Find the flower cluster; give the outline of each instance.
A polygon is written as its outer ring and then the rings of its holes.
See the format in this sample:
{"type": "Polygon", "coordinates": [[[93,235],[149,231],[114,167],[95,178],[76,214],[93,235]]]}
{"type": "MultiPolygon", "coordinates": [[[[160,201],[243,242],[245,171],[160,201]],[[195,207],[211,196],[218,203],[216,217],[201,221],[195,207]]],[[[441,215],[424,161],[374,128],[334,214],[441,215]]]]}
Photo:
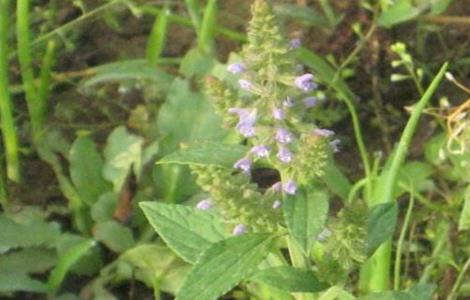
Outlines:
{"type": "MultiPolygon", "coordinates": [[[[232,165],[238,172],[236,176],[242,176],[249,180],[253,169],[259,161],[279,171],[281,180],[263,193],[259,192],[254,186],[251,194],[256,196],[251,202],[263,200],[270,211],[276,211],[287,197],[294,195],[301,185],[310,183],[316,178],[321,177],[329,155],[338,150],[338,140],[331,140],[334,134],[331,130],[319,128],[313,124],[305,122],[304,118],[312,107],[316,107],[320,102],[316,94],[318,87],[315,76],[310,73],[299,73],[299,69],[295,63],[294,55],[296,48],[300,47],[300,40],[288,41],[284,39],[268,1],[256,0],[251,8],[253,16],[248,29],[248,42],[242,51],[241,60],[228,65],[227,70],[231,75],[235,85],[211,77],[207,81],[207,92],[212,99],[217,113],[223,117],[226,127],[235,129],[248,147],[247,153],[232,165]]],[[[240,221],[234,229],[234,234],[239,234],[254,228],[253,223],[243,221],[235,214],[230,214],[231,218],[240,221]]],[[[234,207],[229,207],[231,211],[238,210],[241,215],[246,215],[248,211],[239,209],[243,204],[239,201],[233,203],[234,207]]],[[[214,195],[214,189],[208,188],[215,202],[224,202],[214,195]]],[[[258,215],[263,214],[257,210],[258,215]]]]}

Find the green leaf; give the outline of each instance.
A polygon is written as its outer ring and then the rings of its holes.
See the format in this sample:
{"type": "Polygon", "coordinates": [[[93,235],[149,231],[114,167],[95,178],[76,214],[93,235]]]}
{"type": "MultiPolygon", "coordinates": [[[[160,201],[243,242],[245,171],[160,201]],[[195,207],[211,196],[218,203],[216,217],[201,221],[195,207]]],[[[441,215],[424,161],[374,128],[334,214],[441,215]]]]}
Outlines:
{"type": "Polygon", "coordinates": [[[281,267],[267,268],[256,273],[251,278],[251,280],[270,285],[277,288],[291,292],[313,293],[322,291],[329,286],[324,283],[320,282],[315,275],[313,271],[304,269],[294,268],[290,266],[279,266],[281,267]]]}
{"type": "Polygon", "coordinates": [[[244,146],[236,144],[223,144],[215,142],[206,142],[202,143],[198,143],[187,148],[167,155],[157,162],[159,164],[165,164],[172,163],[194,165],[207,165],[211,164],[226,167],[232,167],[235,162],[245,155],[247,150],[244,146]]]}
{"type": "Polygon", "coordinates": [[[135,243],[131,230],[123,225],[115,221],[111,220],[106,222],[96,224],[94,231],[94,237],[99,241],[106,245],[110,249],[115,252],[120,253],[132,247],[135,243]]]}
{"type": "Polygon", "coordinates": [[[73,144],[71,148],[69,157],[70,159],[70,174],[72,181],[76,188],[82,200],[89,204],[96,202],[99,196],[111,188],[108,182],[105,181],[102,174],[103,165],[103,161],[95,146],[94,142],[88,137],[79,137],[73,144]]]}
{"type": "Polygon", "coordinates": [[[194,76],[203,76],[209,74],[214,66],[216,62],[213,57],[207,54],[202,53],[200,49],[196,48],[188,51],[181,62],[180,69],[180,73],[184,74],[187,78],[194,76]]]}
{"type": "Polygon", "coordinates": [[[431,10],[431,14],[434,15],[438,15],[445,12],[449,6],[453,1],[454,0],[433,0],[435,1],[431,1],[432,5],[431,10]]]}
{"type": "Polygon", "coordinates": [[[439,133],[433,137],[425,143],[424,153],[426,160],[434,165],[435,165],[439,164],[442,160],[440,153],[442,153],[443,149],[445,149],[446,141],[446,134],[444,133],[439,133]]]}
{"type": "Polygon", "coordinates": [[[351,189],[351,184],[348,179],[335,164],[334,161],[330,161],[325,168],[325,173],[322,179],[324,181],[328,188],[332,192],[337,195],[343,200],[347,200],[349,193],[351,189]]]}
{"type": "Polygon", "coordinates": [[[159,235],[171,249],[186,261],[194,264],[198,259],[203,251],[205,250],[215,242],[222,240],[224,237],[224,225],[222,220],[218,217],[211,213],[195,209],[187,206],[152,202],[141,202],[140,205],[150,223],[159,235]]]}
{"type": "Polygon", "coordinates": [[[464,203],[463,207],[461,211],[459,222],[459,230],[466,230],[470,229],[470,185],[466,187],[464,198],[464,203]]]}
{"type": "Polygon", "coordinates": [[[280,17],[289,18],[296,21],[299,21],[308,25],[313,26],[323,27],[328,26],[328,22],[322,15],[318,13],[313,9],[309,7],[297,5],[287,4],[279,4],[274,6],[275,11],[280,17]]]}
{"type": "Polygon", "coordinates": [[[57,259],[57,256],[54,251],[46,249],[40,248],[27,248],[22,250],[8,253],[0,256],[0,274],[21,273],[26,274],[42,272],[45,272],[55,264],[57,259]]]}
{"type": "Polygon", "coordinates": [[[103,174],[106,179],[113,183],[114,189],[115,192],[119,192],[121,189],[132,167],[135,174],[139,177],[142,166],[142,149],[143,139],[140,137],[129,133],[124,126],[120,126],[113,130],[113,131],[108,138],[106,147],[105,147],[104,152],[106,160],[103,170],[103,174]]]}
{"type": "Polygon", "coordinates": [[[37,280],[30,278],[28,275],[20,273],[10,273],[8,274],[0,273],[0,293],[8,293],[20,291],[27,292],[40,293],[44,293],[48,290],[45,284],[37,280]]]}
{"type": "Polygon", "coordinates": [[[367,252],[371,254],[384,242],[392,237],[395,230],[397,220],[398,208],[396,203],[382,203],[374,206],[370,209],[368,219],[368,231],[367,252]]]}
{"type": "Polygon", "coordinates": [[[154,286],[155,281],[158,281],[158,285],[161,290],[174,294],[175,294],[181,285],[186,275],[190,272],[191,266],[181,260],[167,247],[163,245],[153,244],[143,244],[130,249],[121,255],[119,259],[133,266],[135,277],[145,282],[150,287],[154,286]]]}
{"type": "Polygon", "coordinates": [[[379,15],[378,22],[379,25],[385,27],[390,27],[394,25],[408,21],[418,16],[425,8],[425,6],[417,7],[412,5],[412,2],[409,0],[398,0],[395,4],[390,6],[387,10],[384,11],[379,15]]]}
{"type": "Polygon", "coordinates": [[[249,277],[256,268],[259,263],[268,255],[270,247],[272,243],[273,237],[267,234],[244,234],[246,235],[237,236],[221,241],[213,245],[205,251],[185,280],[175,300],[214,300],[223,295],[236,285],[242,280],[249,277]]]}
{"type": "Polygon", "coordinates": [[[102,222],[108,221],[113,219],[113,214],[115,210],[116,206],[118,202],[118,194],[114,192],[109,192],[100,196],[96,202],[92,205],[91,210],[91,214],[93,221],[97,223],[102,222]]]}
{"type": "Polygon", "coordinates": [[[405,192],[406,190],[400,187],[400,183],[404,184],[406,186],[414,189],[415,191],[420,192],[430,188],[433,184],[430,178],[433,173],[433,170],[430,164],[422,162],[416,161],[410,161],[400,167],[397,177],[397,181],[399,184],[396,185],[393,197],[397,198],[405,192]]]}
{"type": "Polygon", "coordinates": [[[60,230],[58,224],[54,223],[49,223],[39,220],[32,220],[26,223],[18,223],[3,215],[0,215],[0,254],[13,248],[37,246],[52,246],[59,236],[60,234],[60,230]]]}
{"type": "Polygon", "coordinates": [[[56,266],[52,271],[49,277],[47,285],[49,291],[55,292],[60,286],[71,267],[96,244],[94,240],[85,240],[85,241],[71,248],[64,254],[59,258],[59,261],[56,266]]]}
{"type": "Polygon", "coordinates": [[[378,293],[373,293],[369,295],[360,297],[359,296],[358,300],[432,300],[432,295],[435,289],[435,285],[425,284],[417,285],[406,291],[390,291],[378,293]]]}
{"type": "Polygon", "coordinates": [[[120,82],[132,80],[144,80],[149,81],[156,85],[161,90],[166,91],[171,83],[172,76],[165,72],[149,64],[148,60],[142,59],[138,59],[136,60],[126,60],[102,65],[94,68],[95,75],[81,83],[81,87],[88,88],[98,84],[112,82],[120,82]]]}
{"type": "Polygon", "coordinates": [[[319,233],[323,230],[327,218],[329,205],[328,196],[325,192],[301,189],[298,189],[296,195],[287,198],[284,202],[284,215],[288,229],[291,235],[298,243],[306,254],[308,254],[319,233]]]}

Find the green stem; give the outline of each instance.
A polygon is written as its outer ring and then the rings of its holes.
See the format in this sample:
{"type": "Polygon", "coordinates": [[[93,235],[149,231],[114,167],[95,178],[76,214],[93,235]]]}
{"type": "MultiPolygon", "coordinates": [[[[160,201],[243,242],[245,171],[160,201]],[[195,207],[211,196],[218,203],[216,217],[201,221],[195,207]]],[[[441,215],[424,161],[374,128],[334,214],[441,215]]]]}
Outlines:
{"type": "Polygon", "coordinates": [[[394,265],[395,263],[394,274],[394,290],[399,290],[400,286],[401,263],[403,244],[409,224],[414,204],[414,192],[412,189],[410,197],[408,208],[405,217],[401,232],[398,240],[397,245],[395,260],[394,265]]]}
{"type": "Polygon", "coordinates": [[[193,26],[196,31],[199,31],[201,24],[201,20],[200,7],[199,0],[185,0],[186,6],[188,10],[193,26]]]}
{"type": "Polygon", "coordinates": [[[205,53],[209,54],[213,53],[214,49],[214,38],[215,28],[217,27],[216,23],[217,5],[217,0],[208,0],[205,8],[202,22],[198,32],[198,45],[201,50],[205,53]]]}
{"type": "Polygon", "coordinates": [[[456,298],[458,295],[458,291],[460,287],[463,280],[464,276],[466,272],[470,266],[470,258],[468,258],[466,262],[460,272],[453,286],[450,294],[448,295],[447,300],[453,300],[458,298],[456,298]]]}
{"type": "Polygon", "coordinates": [[[165,46],[168,28],[170,11],[167,4],[159,13],[156,17],[147,43],[146,53],[146,57],[149,62],[151,66],[156,66],[165,46]]]}
{"type": "MultiPolygon", "coordinates": [[[[0,0],[0,121],[6,156],[6,169],[7,177],[14,181],[18,182],[20,179],[18,140],[17,133],[14,122],[11,99],[8,74],[8,42],[9,26],[10,0],[0,0]]],[[[6,195],[2,202],[6,201],[6,195]]]]}
{"type": "Polygon", "coordinates": [[[39,127],[43,128],[44,123],[46,114],[48,101],[51,89],[51,81],[52,69],[54,65],[55,59],[55,49],[56,45],[54,41],[50,40],[47,45],[45,54],[42,61],[40,74],[39,78],[38,99],[38,119],[39,127]]]}
{"type": "MultiPolygon", "coordinates": [[[[308,258],[304,256],[303,252],[302,251],[293,239],[291,236],[287,237],[287,242],[289,255],[293,266],[299,268],[305,269],[309,269],[309,267],[308,258]]],[[[313,300],[315,299],[313,295],[312,294],[302,293],[303,294],[298,293],[300,294],[295,294],[295,298],[298,300],[313,300]]]]}

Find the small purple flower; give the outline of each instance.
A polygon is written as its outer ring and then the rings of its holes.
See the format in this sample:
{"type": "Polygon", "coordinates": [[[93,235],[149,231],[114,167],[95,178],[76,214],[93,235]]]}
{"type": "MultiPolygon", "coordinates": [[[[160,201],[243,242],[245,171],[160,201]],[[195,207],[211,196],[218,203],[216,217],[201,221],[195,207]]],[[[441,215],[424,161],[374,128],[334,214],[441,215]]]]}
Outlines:
{"type": "Polygon", "coordinates": [[[331,140],[330,144],[332,148],[334,153],[339,152],[339,148],[340,140],[338,139],[336,139],[332,141],[331,140]]]}
{"type": "Polygon", "coordinates": [[[252,82],[248,80],[242,79],[241,78],[238,82],[240,87],[244,90],[245,90],[249,91],[253,89],[254,86],[252,82]]]}
{"type": "Polygon", "coordinates": [[[251,137],[255,135],[255,131],[254,126],[256,119],[257,112],[255,109],[237,108],[229,108],[228,111],[230,113],[234,113],[238,115],[239,117],[239,121],[237,125],[236,124],[236,128],[243,136],[247,137],[251,137]]]}
{"type": "Polygon", "coordinates": [[[273,210],[274,209],[277,209],[281,207],[282,206],[282,202],[279,200],[275,200],[272,205],[273,210]]]}
{"type": "Polygon", "coordinates": [[[241,63],[235,63],[228,65],[227,70],[227,71],[233,74],[238,74],[242,73],[246,71],[246,67],[245,64],[241,63]]]}
{"type": "Polygon", "coordinates": [[[318,136],[325,137],[329,137],[334,135],[335,134],[334,131],[327,129],[318,128],[314,130],[314,134],[318,136]]]}
{"type": "Polygon", "coordinates": [[[250,171],[251,167],[251,162],[248,158],[244,157],[236,162],[233,166],[234,168],[239,169],[246,173],[247,173],[250,171]]]}
{"type": "Polygon", "coordinates": [[[267,146],[263,145],[259,145],[251,148],[250,152],[256,156],[257,158],[261,158],[268,157],[269,155],[270,150],[267,146]]]}
{"type": "Polygon", "coordinates": [[[317,87],[317,85],[314,81],[314,77],[312,74],[308,73],[305,74],[295,78],[295,84],[297,87],[305,92],[307,92],[311,91],[317,87]]]}
{"type": "Polygon", "coordinates": [[[280,146],[277,156],[277,157],[281,162],[286,163],[290,163],[293,159],[293,154],[288,148],[284,146],[280,146]]]}
{"type": "Polygon", "coordinates": [[[288,194],[293,195],[296,193],[297,189],[297,184],[292,180],[288,180],[285,184],[284,182],[282,187],[284,192],[288,194]]]}
{"type": "Polygon", "coordinates": [[[311,108],[317,105],[318,103],[318,99],[317,97],[311,96],[312,97],[308,97],[303,100],[304,103],[307,108],[311,108]]]}
{"type": "Polygon", "coordinates": [[[274,118],[274,119],[279,120],[283,120],[285,116],[284,110],[280,108],[275,108],[272,110],[272,114],[274,118]]]}
{"type": "Polygon", "coordinates": [[[236,127],[237,130],[245,137],[251,137],[255,135],[256,134],[254,126],[250,124],[246,123],[239,122],[236,127]]]}
{"type": "Polygon", "coordinates": [[[204,199],[204,200],[199,201],[196,206],[197,209],[202,210],[208,210],[212,208],[214,204],[213,204],[212,200],[208,199],[204,199]]]}
{"type": "Polygon", "coordinates": [[[275,183],[269,188],[276,192],[281,192],[282,190],[282,184],[281,182],[277,182],[275,183]]]}
{"type": "Polygon", "coordinates": [[[241,235],[247,232],[247,227],[243,224],[239,224],[235,226],[232,232],[233,235],[241,235]]]}
{"type": "Polygon", "coordinates": [[[299,38],[295,38],[289,41],[291,49],[296,49],[300,47],[301,45],[301,40],[299,38]]]}
{"type": "Polygon", "coordinates": [[[287,96],[285,100],[283,102],[283,106],[286,107],[291,107],[295,104],[294,103],[291,97],[287,96]]]}
{"type": "Polygon", "coordinates": [[[293,141],[293,136],[290,132],[283,128],[279,128],[276,132],[276,136],[275,137],[278,142],[282,144],[287,144],[293,141]]]}

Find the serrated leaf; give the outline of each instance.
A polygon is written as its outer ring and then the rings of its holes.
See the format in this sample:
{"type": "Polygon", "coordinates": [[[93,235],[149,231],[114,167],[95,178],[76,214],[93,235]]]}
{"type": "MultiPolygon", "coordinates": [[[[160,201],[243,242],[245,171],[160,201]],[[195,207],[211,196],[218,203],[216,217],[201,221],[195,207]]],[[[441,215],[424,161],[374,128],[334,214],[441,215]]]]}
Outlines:
{"type": "Polygon", "coordinates": [[[72,145],[70,152],[70,173],[72,181],[77,190],[82,200],[89,204],[95,203],[99,196],[111,188],[110,184],[106,182],[102,175],[103,161],[95,146],[94,142],[88,137],[78,137],[72,145]]]}
{"type": "Polygon", "coordinates": [[[189,148],[180,150],[172,153],[165,156],[156,163],[161,164],[165,164],[172,163],[194,165],[216,165],[226,167],[230,167],[245,154],[247,150],[244,146],[236,144],[223,144],[215,142],[205,142],[203,143],[198,143],[189,147],[189,148]]]}
{"type": "Polygon", "coordinates": [[[367,249],[367,253],[373,254],[378,247],[384,242],[391,238],[395,230],[397,220],[398,208],[396,203],[382,203],[374,206],[370,209],[368,219],[368,234],[367,249]]]}
{"type": "Polygon", "coordinates": [[[106,245],[108,248],[117,253],[120,253],[126,250],[131,248],[135,243],[131,230],[123,225],[113,220],[101,223],[97,223],[93,231],[95,238],[99,241],[106,245]]]}
{"type": "Polygon", "coordinates": [[[106,161],[103,170],[104,178],[113,183],[114,191],[119,193],[132,167],[135,174],[139,177],[142,166],[142,149],[143,139],[140,137],[132,134],[127,131],[125,127],[121,126],[113,130],[113,131],[108,138],[104,152],[106,161]]]}
{"type": "Polygon", "coordinates": [[[262,270],[254,274],[251,278],[251,280],[262,283],[290,292],[312,293],[321,291],[329,287],[328,285],[319,281],[313,271],[309,270],[296,268],[289,266],[281,266],[279,267],[275,267],[262,270]]]}
{"type": "Polygon", "coordinates": [[[307,190],[303,188],[298,190],[296,194],[287,198],[284,202],[284,214],[287,226],[290,234],[298,243],[304,252],[308,254],[312,246],[318,235],[323,229],[327,218],[329,205],[328,200],[328,195],[322,191],[307,190]]]}
{"type": "Polygon", "coordinates": [[[243,279],[248,278],[258,265],[268,254],[273,237],[267,234],[244,234],[246,235],[237,236],[215,243],[205,251],[185,280],[180,290],[177,295],[176,300],[214,300],[226,293],[243,279]]]}
{"type": "Polygon", "coordinates": [[[45,284],[28,276],[28,275],[20,273],[12,273],[6,274],[0,273],[0,293],[8,293],[21,291],[25,292],[40,293],[44,293],[48,290],[45,284]]]}
{"type": "Polygon", "coordinates": [[[435,285],[425,284],[421,284],[416,286],[415,286],[410,289],[406,291],[390,291],[370,294],[370,295],[359,297],[358,300],[432,300],[432,295],[435,289],[435,285]]]}
{"type": "Polygon", "coordinates": [[[464,204],[460,214],[459,225],[459,230],[466,230],[470,229],[470,184],[466,189],[464,195],[464,204]]]}
{"type": "Polygon", "coordinates": [[[18,223],[3,215],[0,215],[0,254],[9,250],[9,249],[21,247],[42,246],[42,245],[51,247],[60,235],[60,230],[58,224],[54,223],[49,223],[38,220],[33,220],[27,223],[18,223]]]}
{"type": "Polygon", "coordinates": [[[203,251],[205,250],[215,242],[222,240],[224,237],[224,225],[222,219],[209,212],[201,211],[187,206],[152,202],[141,202],[140,205],[150,223],[159,235],[171,249],[186,261],[194,264],[198,259],[203,251]]]}

